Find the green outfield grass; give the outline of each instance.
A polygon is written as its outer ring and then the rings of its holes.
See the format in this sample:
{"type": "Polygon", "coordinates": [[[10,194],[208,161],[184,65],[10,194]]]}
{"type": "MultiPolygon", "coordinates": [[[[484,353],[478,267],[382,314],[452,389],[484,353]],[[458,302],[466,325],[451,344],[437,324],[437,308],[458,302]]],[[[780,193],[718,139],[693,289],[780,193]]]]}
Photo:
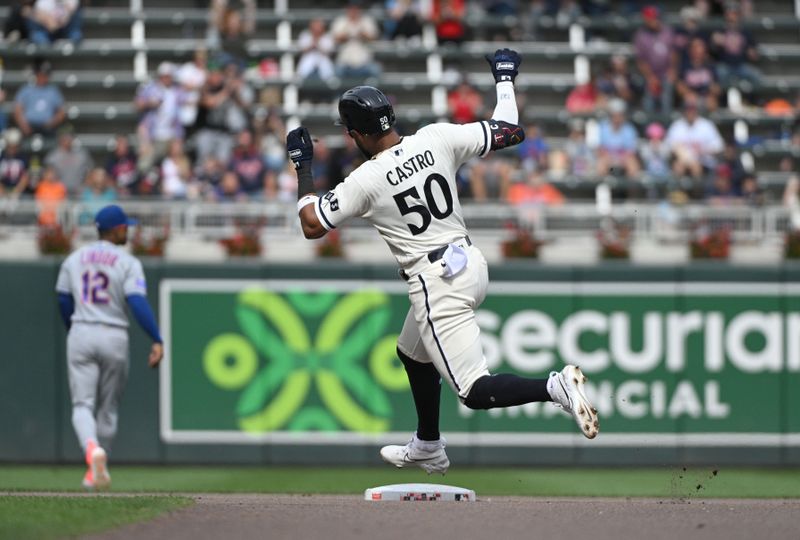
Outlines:
{"type": "Polygon", "coordinates": [[[165,512],[185,507],[192,503],[192,499],[185,497],[163,496],[102,497],[16,496],[0,496],[0,539],[19,540],[31,539],[42,540],[67,537],[99,531],[139,521],[147,520],[165,512]]]}
{"type": "MultiPolygon", "coordinates": [[[[445,483],[474,489],[479,497],[494,496],[570,496],[682,498],[693,497],[777,497],[800,498],[800,469],[696,468],[577,469],[573,468],[454,468],[444,477],[437,475],[428,476],[420,470],[398,470],[387,467],[334,468],[300,467],[161,467],[120,466],[111,468],[114,492],[220,492],[328,494],[361,494],[367,488],[385,484],[418,482],[445,483]]],[[[0,466],[0,491],[78,491],[84,468],[68,466],[8,466],[0,466]]]]}

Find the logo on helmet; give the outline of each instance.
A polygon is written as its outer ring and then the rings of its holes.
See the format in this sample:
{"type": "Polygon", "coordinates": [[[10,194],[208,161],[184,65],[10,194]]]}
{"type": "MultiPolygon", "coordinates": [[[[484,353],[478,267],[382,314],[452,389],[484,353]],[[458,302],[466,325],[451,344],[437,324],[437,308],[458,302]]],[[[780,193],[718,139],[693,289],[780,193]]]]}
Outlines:
{"type": "Polygon", "coordinates": [[[390,126],[389,120],[387,116],[383,116],[379,119],[381,130],[382,131],[386,131],[390,129],[391,125],[390,126]]]}

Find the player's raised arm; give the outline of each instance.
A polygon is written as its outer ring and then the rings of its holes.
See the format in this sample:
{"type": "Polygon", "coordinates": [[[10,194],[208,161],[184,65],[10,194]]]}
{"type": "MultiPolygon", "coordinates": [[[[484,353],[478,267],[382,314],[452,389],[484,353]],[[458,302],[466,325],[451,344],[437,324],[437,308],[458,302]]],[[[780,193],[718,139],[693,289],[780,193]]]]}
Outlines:
{"type": "Polygon", "coordinates": [[[309,239],[319,238],[325,235],[328,229],[321,222],[315,209],[318,203],[318,198],[315,192],[311,164],[313,157],[313,142],[307,128],[301,126],[287,133],[287,150],[290,158],[295,166],[298,182],[298,211],[304,236],[309,239]]]}
{"type": "Polygon", "coordinates": [[[514,88],[514,84],[521,62],[521,56],[514,50],[506,48],[496,50],[494,54],[489,54],[485,57],[491,68],[496,84],[497,103],[489,123],[491,150],[497,150],[521,143],[525,137],[523,128],[518,124],[519,118],[514,88]]]}

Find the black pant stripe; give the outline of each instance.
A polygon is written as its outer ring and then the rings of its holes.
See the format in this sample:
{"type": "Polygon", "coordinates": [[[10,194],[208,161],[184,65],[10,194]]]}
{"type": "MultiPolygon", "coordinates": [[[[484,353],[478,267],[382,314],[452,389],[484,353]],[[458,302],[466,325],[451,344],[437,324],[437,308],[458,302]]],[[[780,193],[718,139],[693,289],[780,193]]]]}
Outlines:
{"type": "Polygon", "coordinates": [[[436,332],[431,317],[431,312],[428,293],[426,284],[421,274],[418,275],[418,276],[423,288],[423,290],[425,297],[425,302],[427,314],[427,320],[430,327],[439,352],[442,357],[449,376],[453,382],[456,389],[460,394],[460,388],[452,372],[447,359],[436,332]]]}

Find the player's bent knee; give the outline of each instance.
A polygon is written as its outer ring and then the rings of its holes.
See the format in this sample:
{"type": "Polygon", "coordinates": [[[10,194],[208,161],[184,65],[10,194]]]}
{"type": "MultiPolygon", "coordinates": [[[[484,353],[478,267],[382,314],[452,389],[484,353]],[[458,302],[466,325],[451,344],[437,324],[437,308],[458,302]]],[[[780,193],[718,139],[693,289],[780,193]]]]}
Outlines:
{"type": "Polygon", "coordinates": [[[476,380],[473,384],[466,398],[462,400],[465,406],[474,410],[483,410],[495,407],[495,398],[491,394],[488,383],[490,379],[490,375],[484,375],[476,380]]]}

